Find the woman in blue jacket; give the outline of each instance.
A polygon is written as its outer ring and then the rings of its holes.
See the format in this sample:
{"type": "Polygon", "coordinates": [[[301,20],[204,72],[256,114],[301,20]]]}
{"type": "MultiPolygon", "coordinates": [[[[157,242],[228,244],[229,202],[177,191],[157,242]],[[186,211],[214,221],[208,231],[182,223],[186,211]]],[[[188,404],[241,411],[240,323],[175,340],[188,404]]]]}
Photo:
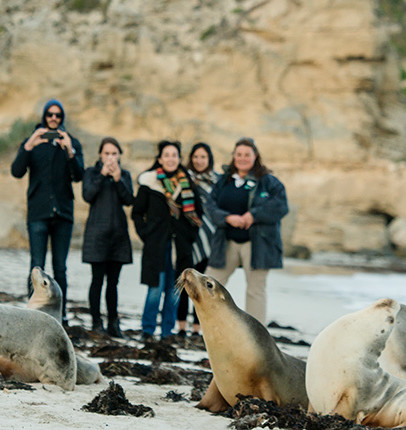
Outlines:
{"type": "Polygon", "coordinates": [[[249,138],[243,138],[236,142],[232,160],[225,173],[216,184],[207,202],[207,208],[217,229],[211,243],[211,253],[207,275],[212,276],[224,285],[236,268],[243,266],[247,281],[246,302],[246,311],[262,323],[266,321],[266,279],[269,269],[282,267],[281,219],[288,213],[288,204],[284,186],[276,177],[269,173],[266,167],[262,163],[260,155],[253,139],[249,138]]]}

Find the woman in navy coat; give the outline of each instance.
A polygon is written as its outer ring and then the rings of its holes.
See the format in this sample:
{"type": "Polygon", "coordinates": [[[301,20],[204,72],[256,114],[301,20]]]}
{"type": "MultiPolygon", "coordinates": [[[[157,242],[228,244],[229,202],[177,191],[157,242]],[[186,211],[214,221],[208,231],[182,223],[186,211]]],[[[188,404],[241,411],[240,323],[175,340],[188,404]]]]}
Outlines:
{"type": "Polygon", "coordinates": [[[207,201],[207,208],[213,221],[217,228],[211,243],[211,254],[206,274],[212,276],[224,285],[236,268],[243,266],[247,281],[246,302],[246,311],[264,324],[266,319],[266,280],[269,269],[282,267],[281,219],[288,213],[288,204],[284,185],[274,176],[267,169],[262,163],[260,155],[253,139],[249,138],[241,138],[235,145],[232,161],[227,168],[225,173],[216,184],[207,201]]]}

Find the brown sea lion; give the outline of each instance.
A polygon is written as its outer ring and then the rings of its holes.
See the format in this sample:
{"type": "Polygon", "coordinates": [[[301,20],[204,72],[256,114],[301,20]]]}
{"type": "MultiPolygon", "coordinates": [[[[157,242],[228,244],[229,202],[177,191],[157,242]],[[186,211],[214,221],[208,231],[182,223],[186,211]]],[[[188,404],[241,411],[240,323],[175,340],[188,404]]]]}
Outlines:
{"type": "Polygon", "coordinates": [[[272,337],[264,326],[253,317],[237,307],[228,291],[213,278],[202,274],[193,269],[186,269],[181,275],[178,281],[179,288],[184,288],[193,302],[201,325],[203,336],[213,373],[213,378],[207,392],[197,407],[215,412],[225,410],[230,406],[234,406],[237,400],[236,394],[250,395],[267,400],[273,400],[279,405],[295,404],[307,408],[308,400],[305,388],[305,362],[280,351],[272,337]]]}

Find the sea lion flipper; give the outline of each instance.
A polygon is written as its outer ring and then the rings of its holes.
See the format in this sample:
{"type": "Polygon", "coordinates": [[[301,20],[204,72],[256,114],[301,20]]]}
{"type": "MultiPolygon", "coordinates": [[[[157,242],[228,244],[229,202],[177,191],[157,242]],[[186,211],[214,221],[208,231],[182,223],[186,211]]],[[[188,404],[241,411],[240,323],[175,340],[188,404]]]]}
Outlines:
{"type": "Polygon", "coordinates": [[[196,406],[197,408],[202,409],[208,410],[213,413],[220,412],[227,410],[230,406],[221,394],[213,377],[207,390],[207,391],[202,399],[196,406]]]}

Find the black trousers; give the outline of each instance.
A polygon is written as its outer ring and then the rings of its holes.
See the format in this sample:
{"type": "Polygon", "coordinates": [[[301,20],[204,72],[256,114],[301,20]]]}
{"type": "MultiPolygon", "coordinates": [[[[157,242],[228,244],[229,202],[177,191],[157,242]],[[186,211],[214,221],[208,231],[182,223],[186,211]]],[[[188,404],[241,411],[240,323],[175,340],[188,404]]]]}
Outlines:
{"type": "Polygon", "coordinates": [[[117,284],[118,286],[120,272],[122,267],[122,263],[114,261],[105,261],[107,262],[93,263],[91,264],[92,268],[92,280],[89,291],[89,296],[90,312],[94,320],[100,319],[100,311],[101,293],[105,275],[107,278],[106,296],[105,294],[108,315],[108,319],[112,321],[118,317],[117,307],[118,301],[117,284]]]}
{"type": "MultiPolygon", "coordinates": [[[[184,288],[181,293],[178,308],[178,321],[186,321],[188,313],[189,305],[189,298],[184,288]]],[[[194,266],[194,269],[202,273],[206,270],[208,263],[208,259],[205,259],[200,262],[194,266]]],[[[193,315],[194,321],[193,319],[194,324],[199,324],[199,320],[195,310],[193,306],[193,315]]]]}

